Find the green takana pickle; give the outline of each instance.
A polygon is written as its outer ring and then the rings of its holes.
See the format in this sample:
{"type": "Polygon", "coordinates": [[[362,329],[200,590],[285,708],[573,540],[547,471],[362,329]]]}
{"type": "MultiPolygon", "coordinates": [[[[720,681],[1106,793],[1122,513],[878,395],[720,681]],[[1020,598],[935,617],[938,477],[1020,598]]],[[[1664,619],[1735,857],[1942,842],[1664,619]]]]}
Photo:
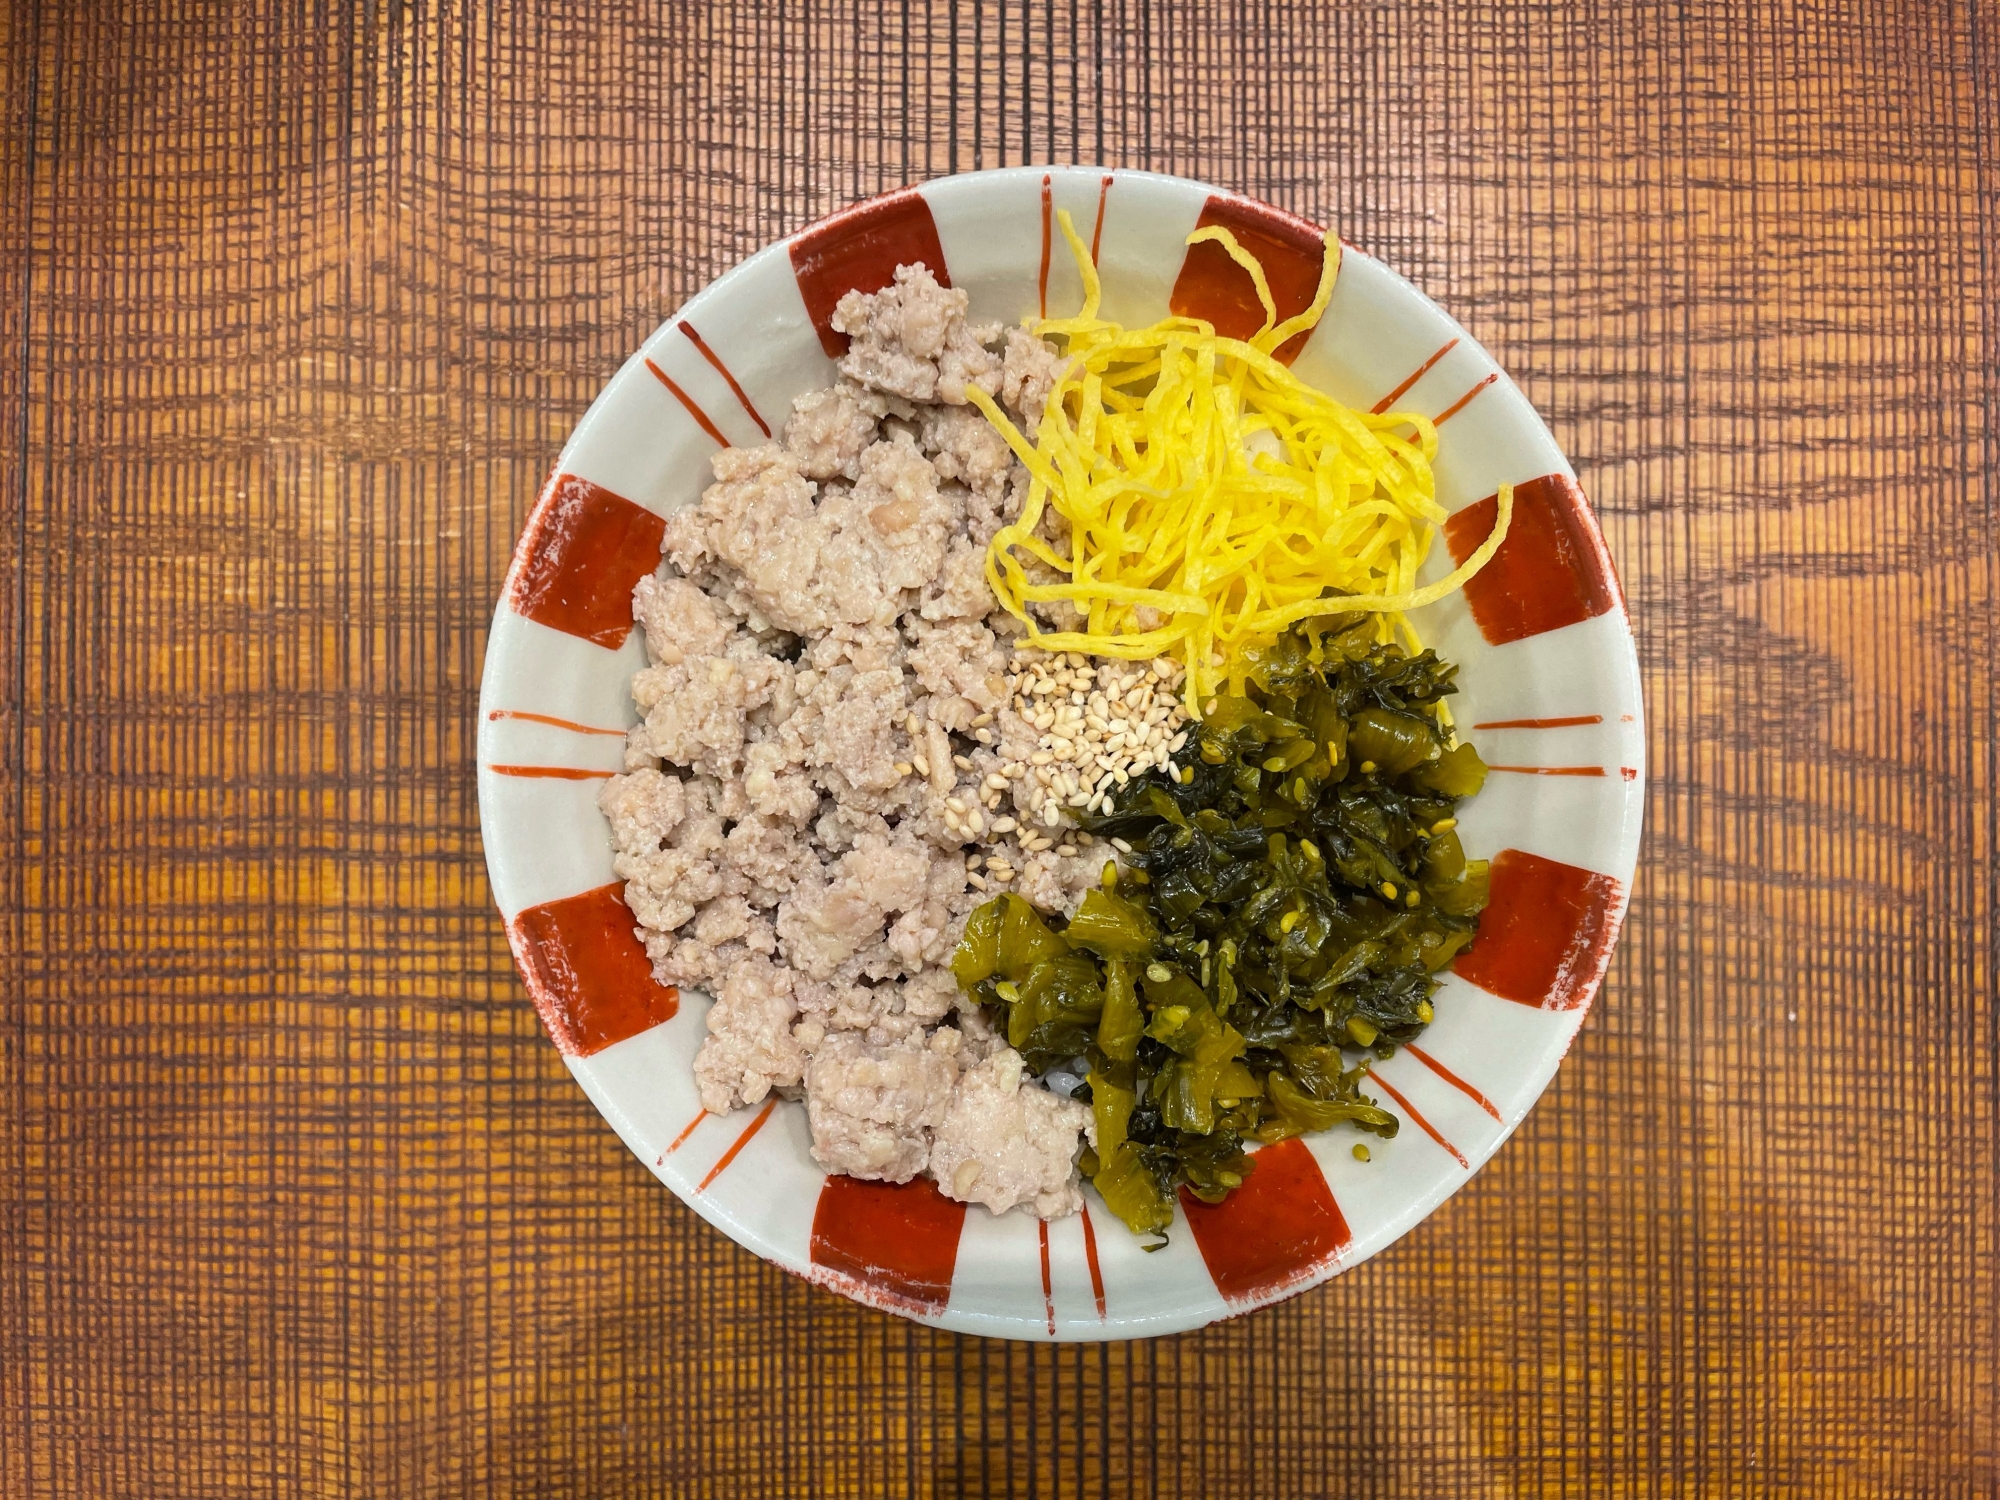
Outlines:
{"type": "Polygon", "coordinates": [[[1458,743],[1441,705],[1454,690],[1454,669],[1427,650],[1413,655],[1375,640],[1371,621],[1335,631],[1289,633],[1255,658],[1242,694],[1219,694],[1173,764],[1130,781],[1099,811],[1075,816],[1084,831],[1129,842],[1125,877],[1089,893],[1066,924],[1008,893],[975,910],[951,964],[962,989],[998,1011],[1007,1036],[1036,1072],[1083,1060],[1098,1139],[1083,1165],[1108,1207],[1136,1233],[1160,1233],[1171,1223],[1177,1191],[1217,1203],[1255,1171],[1249,1145],[1342,1125],[1387,1139],[1398,1118],[1365,1093],[1369,1064],[1415,1038],[1431,1020],[1438,973],[1474,939],[1490,885],[1486,862],[1468,859],[1455,829],[1454,808],[1482,786],[1487,769],[1471,745],[1458,743]]]}
{"type": "Polygon", "coordinates": [[[1100,889],[1086,893],[1063,935],[1071,945],[1084,948],[1106,959],[1141,957],[1152,952],[1158,942],[1158,931],[1144,907],[1100,889]]]}
{"type": "Polygon", "coordinates": [[[1136,1057],[1140,1039],[1145,1030],[1146,1020],[1140,1009],[1135,978],[1135,962],[1127,959],[1111,959],[1104,964],[1104,1007],[1101,1014],[1097,1036],[1098,1047],[1107,1059],[1131,1063],[1136,1057]]]}

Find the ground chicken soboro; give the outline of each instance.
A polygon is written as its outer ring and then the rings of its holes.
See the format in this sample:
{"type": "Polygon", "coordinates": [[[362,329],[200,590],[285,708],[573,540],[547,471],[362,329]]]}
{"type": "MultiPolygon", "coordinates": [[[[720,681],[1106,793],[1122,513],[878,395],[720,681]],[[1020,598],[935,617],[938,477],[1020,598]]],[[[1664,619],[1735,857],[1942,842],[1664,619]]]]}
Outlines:
{"type": "Polygon", "coordinates": [[[1041,799],[1021,769],[1040,732],[1018,714],[1007,681],[1016,623],[996,608],[982,572],[987,541],[1019,504],[1027,479],[1001,439],[960,394],[970,380],[1035,427],[1061,362],[1053,349],[1025,332],[967,324],[964,293],[941,288],[923,267],[904,267],[881,293],[843,297],[834,324],[853,339],[837,385],[798,398],[780,444],[716,453],[713,486],[666,524],[663,567],[633,595],[650,660],[631,685],[644,719],[628,737],[627,769],[603,791],[627,902],[661,981],[705,987],[716,997],[695,1069],[705,1107],[720,1114],[778,1092],[805,1097],[816,1159],[832,1171],[901,1183],[929,1170],[952,1198],[1055,1217],[1081,1204],[1075,1158],[1092,1125],[1089,1107],[1043,1090],[955,985],[946,965],[968,912],[1004,884],[1046,909],[1068,911],[1097,880],[1111,850],[1049,828],[1041,799]]]}

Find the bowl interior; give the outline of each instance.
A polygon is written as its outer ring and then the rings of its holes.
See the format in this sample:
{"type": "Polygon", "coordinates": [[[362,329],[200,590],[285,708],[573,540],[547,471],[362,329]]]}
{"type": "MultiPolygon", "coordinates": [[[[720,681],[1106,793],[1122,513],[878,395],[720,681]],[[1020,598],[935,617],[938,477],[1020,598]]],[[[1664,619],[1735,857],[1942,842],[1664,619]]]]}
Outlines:
{"type": "MultiPolygon", "coordinates": [[[[1106,315],[1133,325],[1192,311],[1228,332],[1245,314],[1249,278],[1185,239],[1201,223],[1225,223],[1264,260],[1283,314],[1304,306],[1318,277],[1321,231],[1277,210],[1179,178],[1077,167],[968,173],[862,204],[758,253],[704,289],[644,343],[579,422],[523,532],[490,633],[479,709],[479,792],[489,874],[522,975],[574,1077],[639,1158],[702,1216],[757,1254],[865,1302],[959,1331],[1034,1339],[1115,1339],[1180,1331],[1277,1300],[1360,1262],[1407,1231],[1468,1179],[1517,1125],[1551,1078],[1596,991],[1619,926],[1637,854],[1644,778],[1642,708],[1629,619],[1601,533],[1566,461],[1532,407],[1476,341],[1410,284],[1359,249],[1345,248],[1332,305],[1293,363],[1304,379],[1361,409],[1387,402],[1439,420],[1438,495],[1461,553],[1484,537],[1498,484],[1516,486],[1510,538],[1470,587],[1414,617],[1426,641],[1461,667],[1454,715],[1494,772],[1459,821],[1468,853],[1493,860],[1492,900],[1477,944],[1445,979],[1433,1026],[1374,1076],[1406,1128],[1360,1164],[1340,1133],[1265,1148],[1251,1182],[1220,1207],[1187,1206],[1167,1248],[1149,1255],[1100,1205],[1053,1225],[950,1203],[924,1182],[897,1188],[828,1177],[810,1160],[803,1108],[776,1101],[725,1119],[702,1114],[691,1070],[708,1001],[654,984],[622,903],[596,793],[622,762],[622,732],[638,718],[626,686],[645,656],[630,619],[631,586],[659,563],[660,517],[699,497],[720,444],[752,445],[779,430],[795,395],[831,383],[840,342],[825,320],[841,291],[880,287],[900,261],[921,259],[968,293],[974,317],[1009,320],[1076,307],[1082,285],[1059,228],[1062,209],[1098,255],[1106,315]]],[[[1425,579],[1453,566],[1439,545],[1425,579]]]]}

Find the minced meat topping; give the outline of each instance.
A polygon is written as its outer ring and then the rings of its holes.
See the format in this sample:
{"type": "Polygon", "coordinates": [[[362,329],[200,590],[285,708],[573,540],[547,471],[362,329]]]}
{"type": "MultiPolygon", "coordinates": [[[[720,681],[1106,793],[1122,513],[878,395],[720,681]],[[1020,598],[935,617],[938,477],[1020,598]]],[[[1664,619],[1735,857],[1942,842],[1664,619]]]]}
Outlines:
{"type": "Polygon", "coordinates": [[[1097,730],[1157,685],[1127,664],[1017,658],[1018,622],[997,608],[983,571],[992,534],[1018,511],[1028,477],[989,424],[963,401],[972,382],[1033,429],[1063,363],[1055,349],[1022,331],[968,324],[964,292],[942,288],[923,266],[903,266],[885,290],[843,297],[834,324],[852,337],[836,385],[798,398],[778,444],[717,452],[705,495],[667,521],[661,569],[634,590],[649,661],[631,683],[642,718],[600,803],[611,824],[625,895],[658,978],[715,995],[695,1070],[704,1106],[720,1114],[778,1093],[805,1099],[816,1159],[829,1170],[899,1183],[929,1171],[947,1195],[1001,1212],[1018,1205],[1046,1218],[1080,1204],[1076,1160],[1091,1125],[1090,1108],[1042,1088],[945,968],[970,910],[997,888],[1013,889],[1044,910],[1070,912],[1116,853],[1049,820],[1056,802],[1163,759],[1173,681],[1128,735],[1097,730]],[[1092,761],[1078,785],[1049,782],[1049,732],[1074,724],[1090,730],[1092,761]]]}

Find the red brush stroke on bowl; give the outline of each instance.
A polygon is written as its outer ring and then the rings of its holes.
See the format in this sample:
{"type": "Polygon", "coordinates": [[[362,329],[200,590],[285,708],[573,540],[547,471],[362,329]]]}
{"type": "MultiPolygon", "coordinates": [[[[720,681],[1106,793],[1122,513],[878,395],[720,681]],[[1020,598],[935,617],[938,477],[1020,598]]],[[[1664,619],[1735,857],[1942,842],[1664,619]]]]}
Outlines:
{"type": "Polygon", "coordinates": [[[1424,1133],[1456,1160],[1461,1167],[1469,1170],[1469,1162],[1462,1152],[1440,1133],[1408,1099],[1378,1072],[1370,1072],[1369,1081],[1382,1089],[1424,1133]]]}
{"type": "Polygon", "coordinates": [[[675,325],[704,358],[722,377],[742,407],[766,438],[772,437],[772,430],[764,420],[747,393],[727,366],[690,322],[683,321],[675,325]]]}
{"type": "Polygon", "coordinates": [[[621,899],[622,882],[522,910],[508,925],[509,939],[520,970],[553,1041],[565,1055],[588,1056],[673,1018],[678,1009],[678,991],[657,981],[635,931],[635,919],[621,899]]]}
{"type": "Polygon", "coordinates": [[[849,337],[833,329],[831,321],[840,298],[850,291],[875,292],[892,283],[897,266],[922,262],[944,287],[951,285],[935,221],[929,205],[918,190],[910,189],[877,198],[805,229],[789,243],[789,255],[806,309],[828,357],[837,359],[847,352],[849,337]]]}
{"type": "Polygon", "coordinates": [[[1219,1204],[1208,1205],[1183,1188],[1179,1197],[1199,1251],[1220,1294],[1233,1303],[1258,1301],[1317,1272],[1351,1243],[1351,1233],[1316,1160],[1302,1141],[1292,1138],[1256,1152],[1255,1169],[1242,1185],[1219,1204]]]}
{"type": "MultiPolygon", "coordinates": [[[[1326,251],[1322,229],[1268,206],[1215,194],[1208,199],[1197,222],[1197,229],[1218,226],[1228,229],[1241,245],[1262,263],[1280,323],[1307,310],[1316,294],[1326,251]]],[[[1261,328],[1266,317],[1249,274],[1217,243],[1205,242],[1188,247],[1168,303],[1173,314],[1207,319],[1221,336],[1247,340],[1261,328]]],[[[1292,337],[1274,353],[1286,365],[1298,357],[1310,334],[1310,330],[1292,337]]]]}
{"type": "Polygon", "coordinates": [[[1436,416],[1433,420],[1434,427],[1443,425],[1467,406],[1479,395],[1498,380],[1498,373],[1489,373],[1457,400],[1436,416]]]}
{"type": "MultiPolygon", "coordinates": [[[[1513,515],[1508,535],[1487,565],[1464,585],[1464,593],[1478,628],[1489,643],[1499,645],[1537,635],[1606,613],[1622,603],[1608,554],[1587,502],[1573,479],[1554,473],[1528,481],[1513,489],[1513,515]]],[[[1497,497],[1488,497],[1449,517],[1443,530],[1454,562],[1462,563],[1489,536],[1497,515],[1497,497]]]]}
{"type": "Polygon", "coordinates": [[[516,547],[514,572],[507,593],[515,612],[549,627],[615,650],[633,629],[631,594],[638,579],[659,566],[664,518],[598,485],[570,474],[557,474],[545,488],[516,547]]]}
{"type": "Polygon", "coordinates": [[[704,1192],[723,1174],[741,1152],[764,1126],[775,1109],[778,1100],[774,1095],[764,1105],[759,1113],[738,1136],[697,1185],[696,1192],[704,1192]]]}
{"type": "Polygon", "coordinates": [[[1588,1007],[1610,957],[1623,893],[1613,877],[1515,849],[1506,849],[1491,861],[1489,904],[1480,917],[1478,933],[1470,947],[1455,960],[1454,973],[1496,996],[1527,1005],[1558,1010],[1588,1007]]]}
{"type": "Polygon", "coordinates": [[[1370,410],[1373,415],[1383,415],[1461,341],[1456,335],[1432,354],[1410,375],[1375,404],[1370,410]]]}
{"type": "Polygon", "coordinates": [[[1049,1228],[1047,1220],[1038,1220],[1041,1279],[1048,1333],[1053,1338],[1056,1332],[1056,1317],[1053,1299],[1049,1228]]]}
{"type": "Polygon", "coordinates": [[[651,359],[647,358],[644,365],[677,400],[696,422],[710,439],[724,449],[732,446],[726,437],[698,403],[651,359]]]}
{"type": "Polygon", "coordinates": [[[529,711],[502,709],[495,709],[488,712],[488,719],[493,721],[508,719],[541,724],[588,735],[624,738],[628,731],[588,725],[558,717],[529,711]]]}
{"type": "Polygon", "coordinates": [[[1094,1226],[1087,1205],[1080,1210],[1086,1259],[1097,1313],[1101,1321],[1106,1318],[1106,1300],[1104,1282],[1099,1260],[1094,1226]]]}
{"type": "Polygon", "coordinates": [[[1472,725],[1475,730],[1519,729],[1550,729],[1598,724],[1602,722],[1602,716],[1597,714],[1575,716],[1487,721],[1479,722],[1472,725]]]}
{"type": "Polygon", "coordinates": [[[1438,1077],[1470,1098],[1497,1122],[1503,1119],[1500,1111],[1482,1092],[1446,1067],[1435,1058],[1412,1043],[1405,1043],[1402,1050],[1415,1058],[1438,1077]]]}
{"type": "Polygon", "coordinates": [[[933,1181],[923,1177],[901,1185],[832,1176],[825,1180],[815,1211],[810,1242],[811,1264],[857,1284],[896,1306],[924,1313],[940,1312],[948,1303],[966,1207],[943,1196],[933,1181]]]}
{"type": "Polygon", "coordinates": [[[498,775],[535,779],[583,780],[605,779],[618,774],[616,771],[584,768],[506,764],[492,764],[486,768],[498,775]]]}

